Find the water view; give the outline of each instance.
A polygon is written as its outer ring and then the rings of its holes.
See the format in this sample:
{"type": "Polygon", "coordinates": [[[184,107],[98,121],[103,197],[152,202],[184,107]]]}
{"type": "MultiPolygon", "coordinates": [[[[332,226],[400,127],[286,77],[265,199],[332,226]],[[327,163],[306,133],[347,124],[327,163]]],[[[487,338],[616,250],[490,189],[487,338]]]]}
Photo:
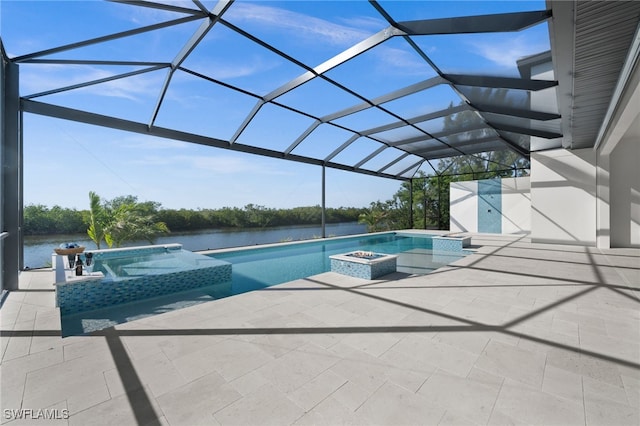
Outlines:
{"type": "MultiPolygon", "coordinates": [[[[307,225],[266,228],[228,229],[217,229],[185,233],[171,233],[158,238],[155,244],[181,243],[185,250],[196,251],[203,250],[256,245],[289,241],[306,240],[320,237],[322,233],[321,226],[307,225]]],[[[77,235],[65,235],[31,236],[25,237],[24,262],[25,267],[36,268],[50,266],[53,249],[63,242],[75,242],[85,246],[87,250],[95,249],[95,245],[85,233],[77,235]]],[[[360,234],[368,232],[366,225],[353,222],[348,223],[326,224],[326,236],[340,236],[360,234]]],[[[124,244],[124,246],[131,246],[148,245],[147,241],[137,241],[124,244]]]]}

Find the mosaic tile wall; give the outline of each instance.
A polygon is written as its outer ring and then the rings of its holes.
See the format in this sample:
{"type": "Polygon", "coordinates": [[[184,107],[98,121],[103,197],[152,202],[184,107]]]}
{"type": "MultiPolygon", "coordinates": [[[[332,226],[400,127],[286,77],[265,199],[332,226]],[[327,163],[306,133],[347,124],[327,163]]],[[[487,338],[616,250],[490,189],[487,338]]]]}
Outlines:
{"type": "Polygon", "coordinates": [[[488,180],[478,180],[478,232],[485,233],[502,233],[502,188],[500,179],[490,179],[488,180]]]}
{"type": "Polygon", "coordinates": [[[396,272],[397,262],[397,258],[394,257],[387,260],[371,264],[366,264],[353,262],[349,262],[337,259],[331,259],[331,271],[350,276],[369,280],[377,278],[391,273],[396,272]]]}
{"type": "Polygon", "coordinates": [[[434,237],[432,241],[433,245],[433,251],[462,252],[464,246],[470,244],[470,238],[458,239],[438,237],[434,237]]]}
{"type": "Polygon", "coordinates": [[[56,290],[56,302],[60,309],[61,315],[80,312],[168,294],[219,283],[223,283],[231,280],[232,267],[230,263],[220,261],[218,266],[157,275],[151,275],[118,281],[106,280],[94,280],[65,284],[58,284],[56,290]]]}

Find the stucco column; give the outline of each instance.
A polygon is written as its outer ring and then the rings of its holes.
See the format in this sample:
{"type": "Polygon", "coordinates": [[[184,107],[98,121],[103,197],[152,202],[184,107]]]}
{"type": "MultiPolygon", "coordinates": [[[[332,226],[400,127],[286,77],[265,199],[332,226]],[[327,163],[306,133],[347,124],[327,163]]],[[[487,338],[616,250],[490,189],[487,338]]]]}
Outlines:
{"type": "Polygon", "coordinates": [[[610,156],[603,154],[599,150],[596,154],[596,164],[597,168],[596,173],[596,246],[599,248],[610,248],[611,231],[610,226],[610,156]]]}

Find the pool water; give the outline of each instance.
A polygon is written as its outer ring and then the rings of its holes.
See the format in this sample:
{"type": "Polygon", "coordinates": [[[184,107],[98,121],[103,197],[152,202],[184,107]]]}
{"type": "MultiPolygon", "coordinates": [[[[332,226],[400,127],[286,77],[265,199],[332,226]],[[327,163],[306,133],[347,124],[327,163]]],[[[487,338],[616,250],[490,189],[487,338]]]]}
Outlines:
{"type": "MultiPolygon", "coordinates": [[[[387,254],[400,254],[398,261],[398,271],[415,274],[426,274],[446,263],[433,263],[431,254],[432,242],[431,236],[410,237],[389,233],[378,235],[315,241],[308,243],[261,248],[248,249],[211,254],[217,259],[232,263],[232,294],[238,294],[330,271],[331,267],[329,256],[355,251],[368,251],[387,254]]],[[[458,253],[455,258],[463,257],[464,253],[458,253]]]]}
{"type": "Polygon", "coordinates": [[[62,317],[63,335],[81,334],[106,328],[121,323],[217,299],[260,289],[330,271],[331,267],[329,256],[355,251],[363,251],[398,255],[397,268],[398,272],[413,274],[425,274],[465,256],[465,252],[454,252],[437,255],[432,254],[432,235],[406,236],[393,233],[381,234],[313,241],[301,243],[218,252],[206,255],[232,264],[232,283],[224,286],[214,285],[186,292],[81,313],[62,317]]]}
{"type": "Polygon", "coordinates": [[[215,259],[185,250],[178,248],[176,249],[152,252],[146,252],[133,256],[129,255],[125,252],[120,256],[101,258],[96,259],[87,269],[93,272],[101,272],[105,275],[104,281],[120,281],[148,275],[157,275],[196,269],[219,266],[215,259]]]}

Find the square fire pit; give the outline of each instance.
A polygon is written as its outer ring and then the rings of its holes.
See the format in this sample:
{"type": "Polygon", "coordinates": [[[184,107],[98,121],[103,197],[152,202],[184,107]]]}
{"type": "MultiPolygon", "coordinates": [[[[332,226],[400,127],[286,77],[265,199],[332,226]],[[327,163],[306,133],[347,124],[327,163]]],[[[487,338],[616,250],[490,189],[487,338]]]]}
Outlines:
{"type": "Polygon", "coordinates": [[[360,278],[371,280],[395,272],[397,267],[397,255],[393,255],[363,251],[355,251],[347,253],[329,256],[331,261],[331,271],[350,276],[360,278]]]}

